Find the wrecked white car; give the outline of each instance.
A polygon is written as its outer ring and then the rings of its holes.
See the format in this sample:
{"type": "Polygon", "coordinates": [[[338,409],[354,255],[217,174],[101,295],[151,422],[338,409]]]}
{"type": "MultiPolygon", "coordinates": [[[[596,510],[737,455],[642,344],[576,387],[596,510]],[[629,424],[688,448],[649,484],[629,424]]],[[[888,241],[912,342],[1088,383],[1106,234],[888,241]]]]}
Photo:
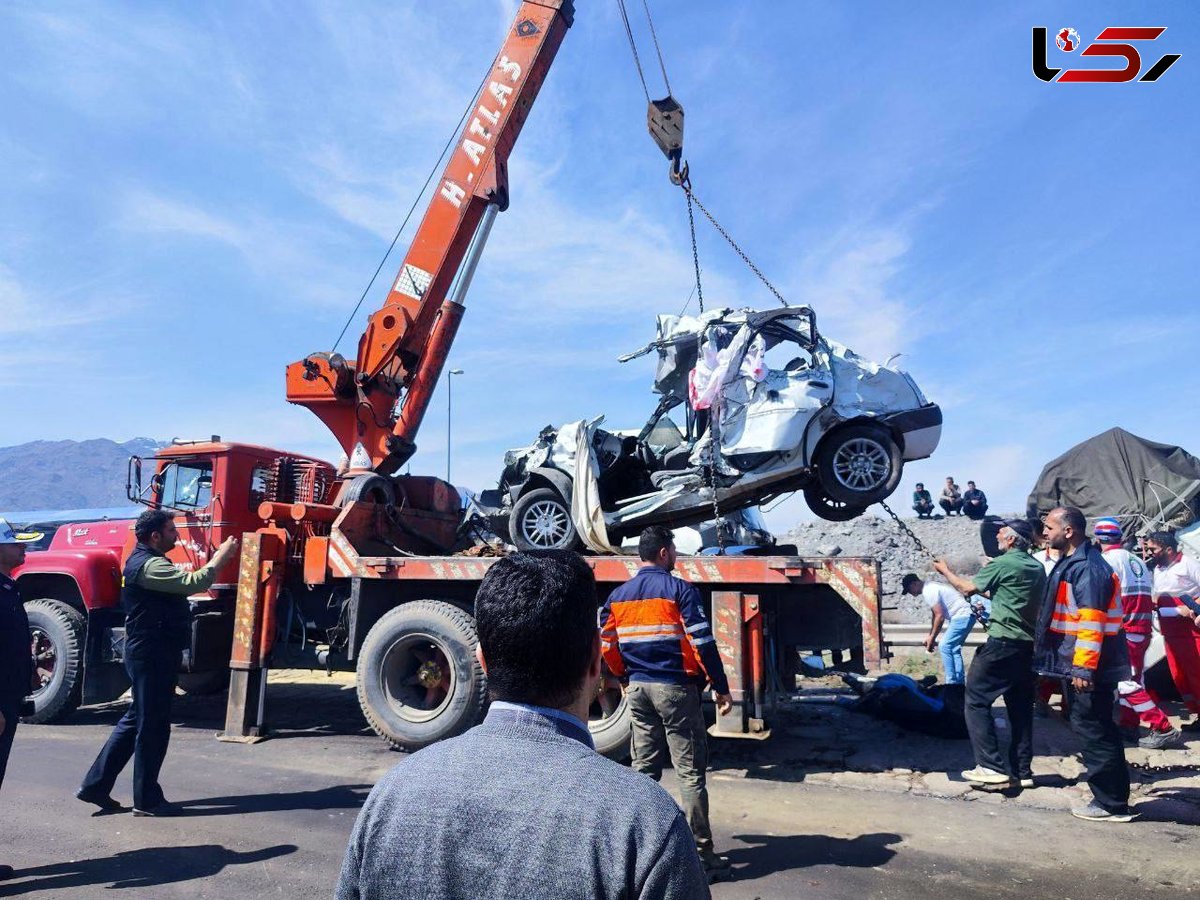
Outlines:
{"type": "Polygon", "coordinates": [[[620,361],[658,352],[654,389],[661,401],[638,433],[602,429],[603,417],[544,429],[531,446],[507,452],[498,492],[484,492],[506,513],[510,540],[522,549],[570,548],[584,544],[598,552],[614,552],[620,541],[651,524],[688,525],[769,501],[785,493],[802,490],[812,511],[834,522],[851,518],[890,495],[899,483],[904,462],[929,457],[939,443],[942,421],[940,407],[928,402],[909,374],[868,361],[818,333],[813,310],[804,306],[767,311],[720,309],[695,317],[659,316],[656,339],[620,361]],[[681,406],[682,427],[668,414],[681,406]]]}

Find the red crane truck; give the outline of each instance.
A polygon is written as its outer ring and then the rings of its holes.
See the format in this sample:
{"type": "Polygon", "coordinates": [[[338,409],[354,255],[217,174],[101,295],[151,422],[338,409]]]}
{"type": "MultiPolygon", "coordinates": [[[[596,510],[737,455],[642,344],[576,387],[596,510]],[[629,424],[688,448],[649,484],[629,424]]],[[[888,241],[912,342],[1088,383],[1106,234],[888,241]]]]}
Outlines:
{"type": "MultiPolygon", "coordinates": [[[[347,455],[343,467],[277,450],[222,441],[178,442],[158,452],[146,479],[141,458],[130,460],[128,491],[132,500],[174,511],[181,538],[169,557],[185,566],[200,566],[229,534],[243,538],[240,561],[230,563],[209,591],[193,596],[192,644],[184,656],[180,683],[189,690],[229,689],[224,738],[253,741],[266,733],[266,685],[268,668],[309,667],[356,671],[359,704],[372,728],[398,748],[416,749],[477,723],[486,706],[486,683],[474,655],[473,597],[490,559],[450,556],[463,521],[462,502],[454,487],[438,478],[398,474],[415,450],[416,435],[462,319],[465,297],[494,217],[509,205],[506,160],[573,17],[572,0],[524,0],[519,9],[383,306],[370,317],[353,361],[331,352],[315,352],[286,368],[287,400],[312,410],[331,430],[347,455]]],[[[683,559],[679,574],[698,585],[708,600],[733,691],[734,710],[716,724],[721,733],[762,735],[773,672],[789,672],[797,648],[848,648],[860,666],[874,666],[880,659],[880,577],[875,560],[731,556],[683,559]]],[[[32,554],[16,575],[27,604],[43,677],[35,722],[60,718],[80,703],[112,700],[124,690],[119,571],[134,541],[127,521],[62,526],[47,552],[32,554]]],[[[618,756],[628,747],[628,721],[618,684],[609,682],[593,704],[592,727],[600,749],[618,756]]],[[[622,557],[591,558],[602,596],[633,573],[638,561],[622,557]]]]}

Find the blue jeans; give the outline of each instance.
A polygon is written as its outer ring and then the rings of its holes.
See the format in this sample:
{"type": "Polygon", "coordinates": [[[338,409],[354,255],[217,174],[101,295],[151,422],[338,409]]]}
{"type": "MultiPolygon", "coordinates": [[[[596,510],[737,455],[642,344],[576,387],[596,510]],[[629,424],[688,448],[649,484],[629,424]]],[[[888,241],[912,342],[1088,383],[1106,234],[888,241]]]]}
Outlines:
{"type": "Polygon", "coordinates": [[[963,684],[965,680],[965,671],[962,653],[962,647],[976,621],[975,615],[968,614],[951,619],[947,624],[945,632],[940,644],[940,650],[945,672],[945,684],[963,684]]]}

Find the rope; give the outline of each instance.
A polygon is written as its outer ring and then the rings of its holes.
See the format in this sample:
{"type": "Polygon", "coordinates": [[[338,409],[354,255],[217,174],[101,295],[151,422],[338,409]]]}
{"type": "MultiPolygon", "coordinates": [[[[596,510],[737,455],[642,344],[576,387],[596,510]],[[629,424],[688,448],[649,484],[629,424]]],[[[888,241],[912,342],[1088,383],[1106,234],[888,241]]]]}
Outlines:
{"type": "Polygon", "coordinates": [[[625,5],[625,0],[617,0],[617,2],[637,71],[648,105],[650,102],[650,96],[631,27],[625,5]]]}
{"type": "Polygon", "coordinates": [[[341,330],[333,345],[331,352],[335,351],[349,328],[397,243],[400,237],[434,177],[441,168],[442,162],[450,148],[456,141],[468,116],[473,109],[490,75],[491,67],[481,81],[459,121],[430,171],[421,189],[417,195],[371,278],[341,330]]]}
{"type": "Polygon", "coordinates": [[[643,5],[657,55],[667,92],[668,96],[672,94],[662,53],[656,34],[653,21],[648,4],[648,0],[643,0],[643,5]]]}

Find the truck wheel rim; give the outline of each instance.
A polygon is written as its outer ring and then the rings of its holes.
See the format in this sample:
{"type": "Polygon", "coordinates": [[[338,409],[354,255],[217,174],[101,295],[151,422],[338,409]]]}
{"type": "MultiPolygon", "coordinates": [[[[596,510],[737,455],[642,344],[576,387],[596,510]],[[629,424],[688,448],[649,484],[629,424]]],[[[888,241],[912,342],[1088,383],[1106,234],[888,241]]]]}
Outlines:
{"type": "Polygon", "coordinates": [[[877,489],[885,484],[891,473],[891,460],[886,448],[879,442],[873,439],[859,437],[846,442],[836,450],[833,460],[833,472],[838,482],[844,487],[854,491],[865,492],[877,489]]]}
{"type": "Polygon", "coordinates": [[[395,641],[384,655],[380,669],[380,685],[386,701],[395,714],[410,722],[419,723],[431,721],[443,713],[449,705],[457,684],[457,673],[450,661],[451,651],[445,643],[434,636],[426,633],[411,633],[395,641]]]}
{"type": "Polygon", "coordinates": [[[552,549],[560,546],[567,534],[569,520],[565,509],[559,504],[550,500],[543,500],[532,504],[522,518],[522,531],[527,541],[533,546],[543,549],[552,549]]]}
{"type": "Polygon", "coordinates": [[[57,648],[48,633],[39,627],[33,625],[30,629],[31,647],[31,654],[34,658],[36,669],[41,685],[33,694],[36,699],[52,680],[57,665],[58,657],[57,648]]]}

